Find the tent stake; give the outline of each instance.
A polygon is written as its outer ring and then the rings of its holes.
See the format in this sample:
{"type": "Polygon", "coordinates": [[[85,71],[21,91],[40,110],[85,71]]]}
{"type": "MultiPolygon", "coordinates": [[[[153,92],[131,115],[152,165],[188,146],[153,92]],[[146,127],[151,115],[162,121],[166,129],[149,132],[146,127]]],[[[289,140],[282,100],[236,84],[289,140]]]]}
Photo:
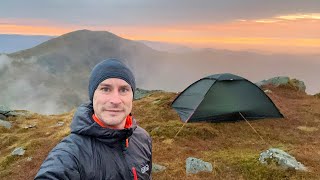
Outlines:
{"type": "Polygon", "coordinates": [[[249,125],[260,138],[263,142],[271,147],[272,147],[271,144],[270,144],[262,138],[262,137],[254,128],[249,122],[242,114],[240,111],[239,113],[241,116],[249,125]]]}

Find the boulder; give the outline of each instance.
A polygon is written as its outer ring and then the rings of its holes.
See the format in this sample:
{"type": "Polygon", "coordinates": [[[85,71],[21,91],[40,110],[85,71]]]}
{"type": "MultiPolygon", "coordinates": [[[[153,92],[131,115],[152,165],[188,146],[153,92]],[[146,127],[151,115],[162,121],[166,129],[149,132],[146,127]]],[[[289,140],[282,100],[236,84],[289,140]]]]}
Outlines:
{"type": "Polygon", "coordinates": [[[161,91],[159,90],[147,90],[139,88],[136,88],[134,95],[134,99],[137,100],[141,99],[154,92],[161,91]]]}
{"type": "Polygon", "coordinates": [[[7,118],[5,115],[1,114],[0,115],[0,120],[6,120],[7,118]]]}
{"type": "Polygon", "coordinates": [[[22,147],[17,147],[19,148],[15,148],[12,152],[11,155],[16,155],[17,157],[17,155],[21,156],[24,155],[25,151],[22,147]]]}
{"type": "Polygon", "coordinates": [[[208,162],[203,161],[203,160],[192,157],[188,157],[186,160],[186,173],[189,174],[195,174],[199,172],[212,172],[213,168],[212,164],[208,162]]]}
{"type": "Polygon", "coordinates": [[[270,84],[274,86],[287,85],[291,86],[301,91],[305,92],[306,88],[304,82],[296,79],[290,79],[289,77],[285,76],[280,76],[272,78],[265,80],[263,80],[259,82],[255,83],[258,87],[261,87],[265,85],[269,85],[270,84]]]}
{"type": "Polygon", "coordinates": [[[297,87],[299,91],[301,91],[305,92],[306,88],[305,83],[302,81],[295,79],[294,78],[291,82],[293,83],[293,86],[297,87]]]}
{"type": "Polygon", "coordinates": [[[13,126],[12,125],[9,121],[1,120],[0,118],[0,126],[4,127],[8,129],[9,129],[13,126]]]}
{"type": "Polygon", "coordinates": [[[1,105],[0,106],[0,114],[5,115],[3,116],[7,116],[7,114],[11,111],[7,106],[1,105]]]}
{"type": "Polygon", "coordinates": [[[164,171],[166,168],[167,167],[154,163],[152,163],[152,173],[156,173],[164,171]]]}
{"type": "Polygon", "coordinates": [[[295,159],[295,158],[284,151],[276,148],[271,148],[266,151],[265,151],[260,154],[259,161],[263,164],[268,164],[271,162],[277,162],[275,163],[287,169],[293,169],[298,170],[307,171],[307,168],[302,164],[295,159]]]}

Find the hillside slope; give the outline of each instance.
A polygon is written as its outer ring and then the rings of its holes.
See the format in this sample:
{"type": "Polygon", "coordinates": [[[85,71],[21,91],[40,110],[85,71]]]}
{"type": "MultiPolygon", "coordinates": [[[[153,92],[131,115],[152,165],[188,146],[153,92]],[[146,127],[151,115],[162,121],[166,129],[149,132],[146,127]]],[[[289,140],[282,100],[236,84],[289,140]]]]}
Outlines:
{"type": "MultiPolygon", "coordinates": [[[[155,92],[142,99],[134,101],[134,107],[133,114],[139,124],[149,132],[153,139],[153,162],[167,167],[166,171],[153,174],[153,179],[278,179],[320,179],[320,98],[316,96],[311,96],[288,87],[265,87],[273,92],[268,94],[273,101],[284,115],[285,119],[270,119],[251,121],[251,124],[270,145],[284,150],[295,157],[299,161],[309,168],[309,172],[299,172],[292,170],[285,170],[275,166],[265,166],[258,163],[259,154],[269,148],[270,146],[260,139],[245,121],[222,123],[202,123],[186,124],[174,140],[175,135],[183,125],[178,116],[169,106],[177,94],[162,92],[155,92]],[[194,175],[185,175],[185,159],[190,156],[200,158],[213,164],[213,173],[201,173],[194,175]]],[[[11,117],[7,119],[14,124],[11,130],[0,127],[0,179],[32,179],[49,151],[65,136],[69,133],[69,127],[74,111],[65,114],[48,116],[30,113],[23,116],[11,117]],[[21,146],[26,149],[26,153],[22,156],[17,157],[9,155],[13,149],[21,146]],[[32,128],[23,128],[28,125],[37,125],[32,128]]]]}

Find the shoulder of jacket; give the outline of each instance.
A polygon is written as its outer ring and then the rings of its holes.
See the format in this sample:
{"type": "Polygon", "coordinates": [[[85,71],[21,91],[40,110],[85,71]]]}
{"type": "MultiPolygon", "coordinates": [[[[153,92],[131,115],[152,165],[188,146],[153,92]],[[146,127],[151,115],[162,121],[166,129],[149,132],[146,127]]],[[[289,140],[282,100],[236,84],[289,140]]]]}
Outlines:
{"type": "Polygon", "coordinates": [[[89,137],[71,133],[71,134],[61,140],[62,141],[58,143],[54,149],[55,150],[61,150],[67,152],[76,156],[78,155],[80,151],[84,151],[91,147],[86,144],[91,144],[91,138],[89,137]]]}
{"type": "Polygon", "coordinates": [[[138,126],[137,127],[134,132],[135,133],[139,135],[147,138],[150,137],[149,133],[144,129],[142,127],[138,126]]]}

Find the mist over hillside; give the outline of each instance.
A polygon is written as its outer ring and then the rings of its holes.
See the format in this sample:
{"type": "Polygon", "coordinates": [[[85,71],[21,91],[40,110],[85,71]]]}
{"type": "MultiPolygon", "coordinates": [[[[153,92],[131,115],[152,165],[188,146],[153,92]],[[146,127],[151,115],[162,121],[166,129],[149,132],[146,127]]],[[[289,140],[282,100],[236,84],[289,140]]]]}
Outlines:
{"type": "Polygon", "coordinates": [[[160,51],[174,53],[182,53],[189,52],[195,50],[195,49],[179,44],[171,43],[162,42],[152,41],[140,40],[137,42],[141,42],[146,45],[150,47],[155,50],[160,51]]]}
{"type": "Polygon", "coordinates": [[[89,73],[95,64],[104,59],[111,58],[119,58],[133,70],[137,81],[137,87],[152,90],[157,89],[174,92],[181,91],[195,81],[208,75],[228,72],[242,76],[253,82],[277,76],[287,76],[304,81],[307,87],[307,92],[312,94],[320,92],[320,83],[317,78],[319,77],[320,55],[292,55],[278,54],[270,55],[248,52],[240,52],[224,50],[206,49],[195,51],[189,51],[177,53],[158,51],[151,48],[142,43],[125,39],[111,33],[102,31],[96,31],[80,30],[57,37],[32,48],[5,55],[0,55],[0,82],[2,89],[0,93],[0,102],[14,109],[26,109],[31,111],[50,114],[55,113],[66,112],[88,99],[87,90],[89,73]]]}

